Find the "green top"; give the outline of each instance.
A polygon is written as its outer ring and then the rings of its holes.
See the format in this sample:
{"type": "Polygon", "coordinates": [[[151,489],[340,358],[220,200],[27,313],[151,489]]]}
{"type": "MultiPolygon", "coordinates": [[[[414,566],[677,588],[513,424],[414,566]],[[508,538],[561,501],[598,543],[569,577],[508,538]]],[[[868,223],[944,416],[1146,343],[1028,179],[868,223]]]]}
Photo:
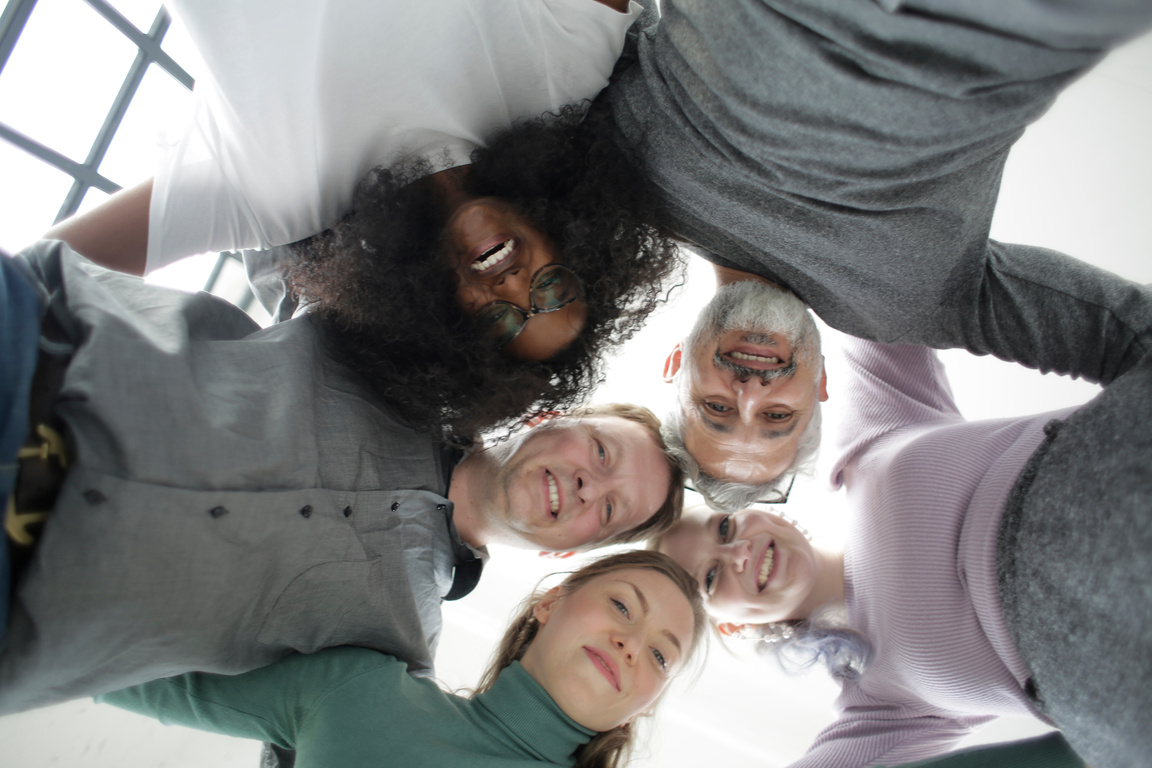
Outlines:
{"type": "Polygon", "coordinates": [[[572,766],[574,751],[595,734],[571,720],[517,661],[503,671],[491,689],[468,700],[442,691],[433,681],[408,676],[405,664],[390,656],[361,648],[335,648],[308,655],[294,655],[270,665],[235,677],[196,673],[156,681],[101,696],[97,700],[159,719],[166,724],[178,724],[230,735],[265,740],[297,751],[296,768],[407,766],[497,768],[543,763],[572,766]]]}
{"type": "Polygon", "coordinates": [[[1054,732],[1040,737],[1014,742],[977,747],[953,753],[940,757],[904,765],[898,768],[1085,768],[1085,764],[1075,753],[1060,733],[1054,732]]]}

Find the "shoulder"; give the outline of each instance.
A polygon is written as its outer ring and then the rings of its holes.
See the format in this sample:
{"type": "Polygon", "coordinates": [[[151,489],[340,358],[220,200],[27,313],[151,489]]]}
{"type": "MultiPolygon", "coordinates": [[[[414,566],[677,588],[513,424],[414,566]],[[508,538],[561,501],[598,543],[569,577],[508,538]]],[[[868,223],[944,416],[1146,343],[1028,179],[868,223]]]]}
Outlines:
{"type": "Polygon", "coordinates": [[[525,12],[538,16],[541,22],[537,29],[549,38],[546,42],[550,45],[558,44],[591,52],[600,52],[606,58],[609,72],[622,51],[625,37],[631,25],[641,15],[641,7],[627,0],[546,0],[542,2],[521,2],[525,12]]]}
{"type": "Polygon", "coordinates": [[[313,654],[294,654],[277,663],[284,674],[314,681],[317,693],[321,695],[331,695],[342,691],[349,692],[353,699],[358,701],[362,699],[364,690],[374,691],[377,695],[389,700],[404,693],[411,686],[422,687],[426,684],[439,691],[430,680],[417,680],[409,675],[406,663],[391,655],[361,647],[337,647],[325,649],[313,654]]]}

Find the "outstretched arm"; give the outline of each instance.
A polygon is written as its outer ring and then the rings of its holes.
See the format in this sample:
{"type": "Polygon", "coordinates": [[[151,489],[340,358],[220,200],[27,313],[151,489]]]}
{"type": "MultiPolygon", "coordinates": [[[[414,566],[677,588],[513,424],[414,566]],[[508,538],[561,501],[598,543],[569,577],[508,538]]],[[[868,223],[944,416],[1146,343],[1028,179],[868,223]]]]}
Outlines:
{"type": "Polygon", "coordinates": [[[934,318],[910,332],[900,342],[924,344],[938,348],[963,347],[976,354],[990,354],[1011,362],[1107,384],[1131,368],[1152,349],[1152,290],[1063,254],[1040,247],[989,241],[983,274],[973,289],[956,293],[934,318]]]}
{"type": "Polygon", "coordinates": [[[104,203],[87,213],[76,215],[57,224],[46,233],[45,238],[62,240],[83,256],[105,267],[136,275],[144,275],[147,252],[149,212],[153,183],[151,179],[135,187],[118,192],[104,203]]]}
{"type": "Polygon", "coordinates": [[[845,471],[849,463],[876,441],[893,432],[918,424],[962,420],[943,366],[934,350],[923,346],[886,344],[845,336],[842,350],[851,375],[842,385],[843,417],[837,435],[835,448],[840,456],[833,469],[832,482],[835,487],[850,481],[845,471]]]}
{"type": "Polygon", "coordinates": [[[293,749],[306,718],[316,715],[320,704],[350,682],[368,674],[384,701],[388,701],[396,684],[407,678],[405,665],[391,656],[360,648],[335,648],[308,655],[291,655],[271,665],[238,675],[194,673],[154,681],[97,697],[98,701],[158,719],[165,724],[175,724],[223,734],[272,742],[293,749]]]}

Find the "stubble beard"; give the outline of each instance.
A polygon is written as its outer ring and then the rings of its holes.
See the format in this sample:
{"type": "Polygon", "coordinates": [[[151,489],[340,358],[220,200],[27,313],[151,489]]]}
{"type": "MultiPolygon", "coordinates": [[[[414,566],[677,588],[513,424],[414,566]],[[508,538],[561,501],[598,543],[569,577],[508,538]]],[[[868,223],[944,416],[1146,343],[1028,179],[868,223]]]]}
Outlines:
{"type": "MultiPolygon", "coordinates": [[[[524,478],[525,459],[518,450],[529,433],[525,432],[521,438],[514,437],[504,443],[491,447],[492,456],[485,480],[484,515],[493,527],[498,529],[505,544],[535,547],[539,545],[531,539],[533,531],[529,521],[522,520],[516,513],[517,509],[513,506],[517,488],[527,484],[524,478]]],[[[546,429],[548,424],[542,424],[531,429],[546,429]]]]}

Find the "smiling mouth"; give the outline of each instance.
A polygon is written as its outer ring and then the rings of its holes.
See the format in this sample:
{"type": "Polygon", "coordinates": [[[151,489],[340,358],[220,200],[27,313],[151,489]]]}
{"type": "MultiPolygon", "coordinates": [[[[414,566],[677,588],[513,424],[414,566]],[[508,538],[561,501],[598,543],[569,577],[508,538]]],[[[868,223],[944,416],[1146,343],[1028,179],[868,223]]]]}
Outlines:
{"type": "Polygon", "coordinates": [[[718,347],[713,356],[713,362],[718,369],[727,371],[744,380],[754,377],[764,383],[790,378],[797,370],[798,362],[795,356],[786,364],[776,355],[761,355],[744,351],[733,350],[728,352],[722,352],[718,347]]]}
{"type": "Polygon", "coordinates": [[[560,497],[558,484],[554,476],[547,470],[545,470],[545,478],[548,492],[549,510],[550,515],[556,520],[560,509],[560,497]]]}
{"type": "Polygon", "coordinates": [[[728,353],[728,357],[732,359],[756,364],[773,365],[779,364],[782,362],[779,357],[773,356],[758,355],[739,351],[733,351],[728,353]]]}
{"type": "Polygon", "coordinates": [[[757,577],[757,585],[758,591],[763,591],[773,570],[775,562],[775,543],[771,542],[765,551],[757,577]]]}
{"type": "Polygon", "coordinates": [[[487,249],[474,259],[470,265],[470,269],[474,273],[488,272],[497,268],[514,255],[516,250],[517,242],[515,238],[508,238],[487,249]]]}
{"type": "Polygon", "coordinates": [[[615,664],[606,656],[598,650],[586,646],[582,648],[586,654],[599,671],[617,691],[620,691],[620,685],[618,673],[615,664]]]}

